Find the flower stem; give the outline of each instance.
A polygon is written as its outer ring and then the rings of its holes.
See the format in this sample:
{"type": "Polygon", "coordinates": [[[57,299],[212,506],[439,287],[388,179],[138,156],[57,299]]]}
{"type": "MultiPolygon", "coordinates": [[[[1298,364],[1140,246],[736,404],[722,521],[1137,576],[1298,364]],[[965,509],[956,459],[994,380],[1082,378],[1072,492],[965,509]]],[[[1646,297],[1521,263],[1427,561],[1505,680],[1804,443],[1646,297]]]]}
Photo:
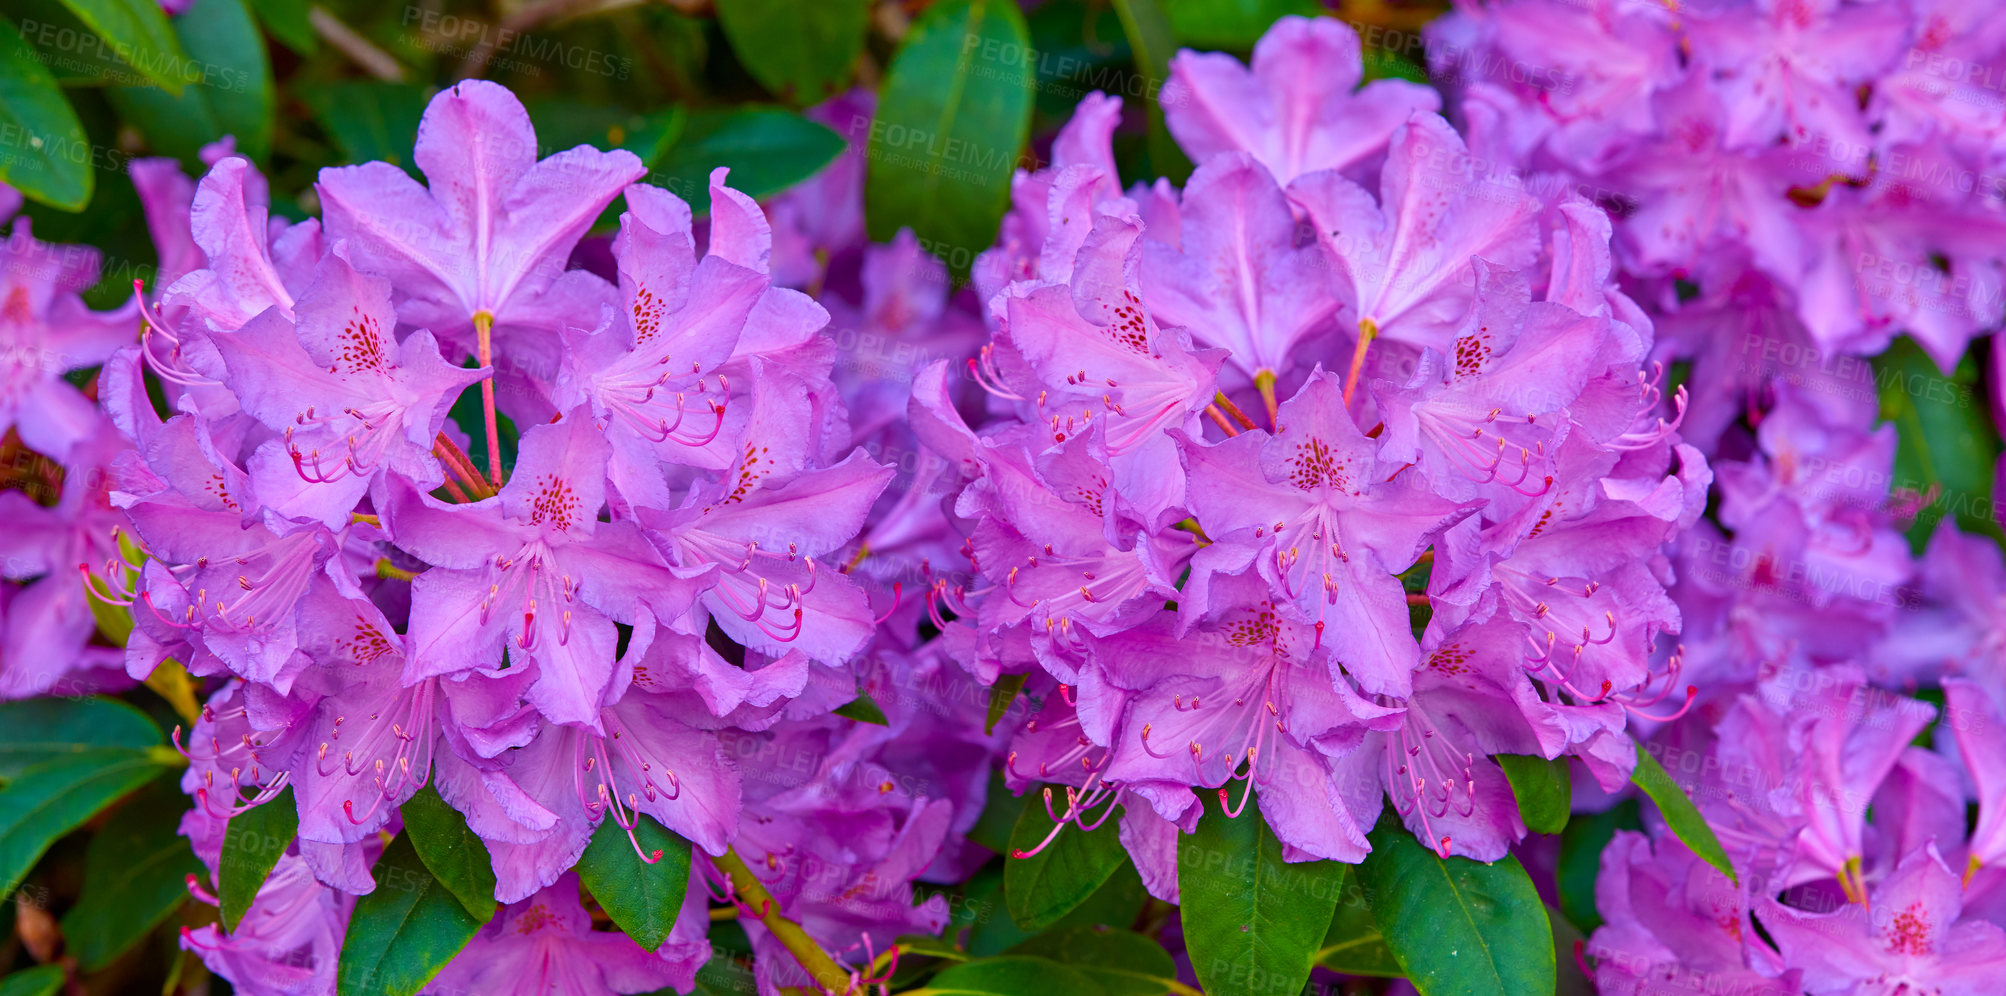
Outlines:
{"type": "Polygon", "coordinates": [[[492,340],[493,315],[484,309],[473,314],[473,321],[477,334],[477,358],[481,365],[489,369],[488,377],[481,382],[484,423],[487,437],[488,478],[494,488],[499,488],[502,482],[495,396],[495,373],[493,369],[492,340]]]}
{"type": "Polygon", "coordinates": [[[729,878],[735,891],[741,896],[748,909],[765,912],[760,921],[793,955],[819,988],[829,993],[846,994],[850,990],[851,974],[825,953],[800,925],[780,915],[778,903],[734,850],[728,849],[725,854],[711,859],[729,878]]]}

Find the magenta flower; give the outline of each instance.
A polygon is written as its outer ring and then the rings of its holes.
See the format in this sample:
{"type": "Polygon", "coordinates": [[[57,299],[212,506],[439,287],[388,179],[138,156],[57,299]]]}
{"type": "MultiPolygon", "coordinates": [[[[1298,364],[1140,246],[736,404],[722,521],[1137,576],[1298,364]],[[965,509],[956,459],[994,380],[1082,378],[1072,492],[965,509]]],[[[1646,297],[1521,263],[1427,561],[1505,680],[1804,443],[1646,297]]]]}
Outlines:
{"type": "Polygon", "coordinates": [[[531,996],[600,996],[691,988],[696,972],[710,956],[710,945],[702,939],[703,892],[693,884],[674,932],[659,953],[645,951],[621,933],[595,930],[580,903],[576,877],[567,875],[549,887],[507,907],[472,940],[425,991],[443,993],[477,992],[531,996]]]}
{"type": "Polygon", "coordinates": [[[57,460],[68,460],[72,449],[94,433],[98,421],[90,403],[63,375],[103,364],[115,350],[136,340],[136,312],[131,308],[109,313],[94,312],[84,305],[80,294],[98,281],[98,252],[87,247],[51,245],[34,239],[27,218],[17,219],[0,250],[0,435],[14,429],[28,446],[57,460]]]}
{"type": "Polygon", "coordinates": [[[1359,87],[1363,75],[1360,39],[1351,27],[1334,19],[1291,16],[1278,19],[1254,48],[1251,70],[1226,54],[1179,51],[1161,97],[1168,126],[1184,150],[1201,165],[1222,152],[1248,152],[1283,186],[1302,175],[1322,170],[1347,170],[1367,163],[1384,150],[1391,135],[1415,113],[1439,110],[1439,96],[1430,88],[1399,79],[1379,79],[1359,87]]]}
{"type": "Polygon", "coordinates": [[[408,682],[473,669],[498,670],[505,664],[535,667],[537,676],[527,691],[527,700],[552,722],[594,725],[614,682],[615,621],[632,625],[644,613],[666,621],[684,613],[698,593],[701,567],[681,576],[660,560],[632,522],[598,522],[605,499],[606,442],[589,418],[576,411],[560,423],[535,427],[524,435],[516,472],[498,495],[471,504],[447,505],[394,478],[383,516],[398,545],[433,566],[412,584],[411,658],[404,675],[408,682]]]}

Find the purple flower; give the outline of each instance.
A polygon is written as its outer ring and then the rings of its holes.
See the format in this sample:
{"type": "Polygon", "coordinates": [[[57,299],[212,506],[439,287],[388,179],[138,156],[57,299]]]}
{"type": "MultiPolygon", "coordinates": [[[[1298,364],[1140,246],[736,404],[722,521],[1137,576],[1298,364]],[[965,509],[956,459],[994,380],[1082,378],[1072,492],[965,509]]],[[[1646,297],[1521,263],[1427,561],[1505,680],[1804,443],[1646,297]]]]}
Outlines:
{"type": "Polygon", "coordinates": [[[108,313],[93,312],[79,295],[98,281],[98,252],[87,247],[51,245],[34,239],[27,218],[20,218],[0,248],[0,434],[14,429],[28,446],[58,460],[66,460],[73,448],[93,433],[98,421],[91,404],[63,375],[102,364],[117,349],[136,340],[136,311],[130,308],[108,313]]]}
{"type": "Polygon", "coordinates": [[[476,79],[457,84],[435,97],[421,121],[413,160],[431,184],[423,188],[399,168],[380,162],[323,170],[316,186],[326,210],[328,238],[349,243],[350,258],[365,272],[390,279],[400,289],[400,317],[449,338],[462,336],[484,312],[496,328],[518,325],[555,332],[563,326],[562,313],[549,310],[566,291],[551,286],[581,279],[562,275],[571,248],[609,202],[645,171],[636,157],[622,150],[605,152],[582,146],[537,161],[537,141],[525,109],[505,87],[476,79]],[[557,298],[539,303],[548,292],[557,298]]]}
{"type": "Polygon", "coordinates": [[[693,882],[672,934],[659,952],[645,951],[621,933],[595,930],[580,903],[576,876],[566,875],[549,887],[507,907],[485,926],[424,991],[446,994],[474,992],[535,996],[600,996],[654,991],[666,987],[684,991],[694,983],[695,972],[710,957],[710,945],[703,940],[704,892],[693,882]]]}
{"type": "Polygon", "coordinates": [[[1946,866],[1933,845],[1912,850],[1871,892],[1870,898],[1827,912],[1798,910],[1766,897],[1759,906],[1764,924],[1786,962],[1801,969],[1803,990],[1814,993],[1846,993],[1911,990],[1968,996],[1993,991],[2001,968],[2006,968],[2006,931],[1988,920],[1965,916],[1959,880],[1946,866]]]}
{"type": "Polygon", "coordinates": [[[1251,70],[1226,54],[1180,51],[1173,59],[1162,97],[1167,125],[1185,151],[1201,165],[1222,152],[1247,152],[1284,186],[1303,174],[1324,170],[1347,170],[1370,162],[1386,148],[1389,136],[1414,113],[1438,111],[1440,99],[1431,88],[1399,79],[1377,79],[1359,88],[1363,73],[1360,39],[1348,25],[1333,19],[1291,16],[1278,19],[1254,48],[1251,70]]]}
{"type": "Polygon", "coordinates": [[[1214,543],[1194,561],[1194,587],[1214,570],[1241,570],[1251,563],[1271,585],[1278,610],[1314,627],[1318,643],[1330,643],[1333,658],[1370,693],[1405,696],[1418,658],[1397,573],[1410,567],[1430,538],[1474,510],[1395,480],[1399,467],[1381,462],[1375,445],[1347,416],[1336,376],[1318,370],[1295,397],[1280,405],[1276,433],[1246,432],[1209,448],[1186,444],[1191,469],[1190,505],[1214,543]]]}
{"type": "Polygon", "coordinates": [[[537,676],[527,691],[528,701],[553,722],[594,725],[615,681],[616,622],[632,624],[644,613],[666,621],[683,613],[698,593],[702,564],[683,577],[660,560],[633,522],[598,520],[605,498],[607,444],[588,416],[576,411],[559,423],[535,427],[524,435],[516,471],[498,495],[471,504],[449,505],[420,493],[407,482],[393,478],[384,517],[399,547],[435,566],[413,582],[411,620],[412,655],[405,674],[407,682],[474,669],[497,671],[505,664],[535,667],[537,676]]]}

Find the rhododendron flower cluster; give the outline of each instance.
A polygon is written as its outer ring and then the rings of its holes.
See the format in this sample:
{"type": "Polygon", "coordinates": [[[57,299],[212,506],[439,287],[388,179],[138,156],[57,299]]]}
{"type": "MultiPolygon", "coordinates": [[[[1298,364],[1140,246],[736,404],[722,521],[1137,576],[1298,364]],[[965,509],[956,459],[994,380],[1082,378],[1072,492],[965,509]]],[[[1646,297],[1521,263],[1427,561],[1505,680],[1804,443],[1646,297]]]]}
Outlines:
{"type": "Polygon", "coordinates": [[[707,227],[673,193],[642,185],[634,156],[582,147],[539,160],[527,115],[503,87],[470,81],[438,95],[424,116],[415,156],[424,184],[381,162],[326,170],[318,187],[325,218],[292,224],[270,219],[261,178],[224,149],[198,185],[170,185],[147,203],[163,230],[191,232],[198,264],[143,302],[144,336],[109,357],[99,387],[105,414],[81,419],[73,466],[103,466],[96,511],[76,513],[99,547],[76,552],[95,598],[133,609],[124,668],[140,680],[168,660],[222,682],[181,744],[192,763],[182,782],[195,804],[183,827],[214,871],[228,822],[261,805],[296,805],[299,833],[237,930],[187,936],[214,970],[255,991],[324,990],[352,897],[379,887],[370,870],[413,793],[435,790],[485,843],[503,913],[437,983],[487,988],[537,976],[524,962],[588,959],[603,978],[575,980],[581,992],[686,987],[706,957],[704,896],[733,894],[728,875],[700,858],[681,925],[657,952],[586,929],[572,869],[602,821],[632,833],[643,814],[710,855],[778,871],[769,893],[835,951],[941,926],[939,903],[914,906],[904,892],[949,841],[960,805],[908,791],[876,758],[919,708],[889,704],[899,724],[862,735],[829,710],[858,696],[857,662],[897,592],[850,579],[856,537],[893,472],[858,448],[824,331],[829,313],[771,276],[774,233],[762,209],[714,174],[707,227]],[[625,194],[609,274],[567,266],[574,248],[603,208],[625,194]],[[463,395],[485,402],[485,439],[477,444],[446,416],[463,395]],[[778,750],[817,760],[782,780],[740,764],[778,750]],[[877,906],[817,910],[873,881],[877,906]],[[499,427],[523,426],[512,460],[499,427]]]}
{"type": "Polygon", "coordinates": [[[916,383],[913,422],[971,478],[954,508],[968,522],[972,581],[930,592],[980,677],[1029,672],[1060,687],[1010,748],[1010,778],[1068,784],[1068,813],[1084,827],[1121,805],[1124,841],[1159,897],[1175,897],[1175,831],[1196,825],[1200,790],[1220,789],[1235,813],[1251,794],[1292,855],[1358,862],[1385,799],[1438,852],[1494,861],[1527,832],[1493,753],[1578,757],[1608,790],[1622,786],[1634,762],[1626,716],[1675,714],[1691,693],[1652,653],[1659,634],[1679,628],[1663,546],[1701,513],[1709,469],[1675,434],[1683,399],[1663,396],[1649,318],[1611,282],[1608,218],[1577,195],[1543,200],[1521,189],[1473,187],[1457,168],[1469,155],[1426,91],[1398,82],[1360,88],[1357,37],[1334,23],[1285,19],[1261,41],[1249,69],[1218,56],[1180,54],[1167,89],[1168,126],[1199,162],[1187,186],[1118,186],[1106,143],[1119,103],[1089,99],[1056,141],[1052,166],[1018,179],[1003,242],[977,263],[995,336],[972,366],[988,390],[991,419],[977,432],[952,408],[940,366],[916,383]]]}
{"type": "Polygon", "coordinates": [[[1693,403],[1683,433],[1714,458],[1716,513],[1677,538],[1673,554],[1684,666],[1702,693],[1694,711],[1654,736],[1722,843],[1738,882],[1707,866],[1669,834],[1621,834],[1604,856],[1597,903],[1608,922],[1586,948],[1603,992],[1645,992],[1676,984],[1750,992],[1990,992],[2006,947],[1994,892],[1999,666],[1996,608],[2002,574],[1999,547],[1929,506],[1969,499],[1897,474],[1898,427],[1879,423],[1890,389],[1902,403],[1970,408],[1983,403],[1949,389],[1939,397],[1866,361],[1903,332],[1947,372],[2000,320],[1999,193],[1990,182],[1996,100],[1984,82],[2003,50],[1978,9],[1939,4],[1566,5],[1517,0],[1459,9],[1431,28],[1431,38],[1470,66],[1548,65],[1568,87],[1531,86],[1506,71],[1463,73],[1459,110],[1491,158],[1536,188],[1588,190],[1615,209],[1615,267],[1657,319],[1659,360],[1690,363],[1693,403]],[[1901,534],[1918,517],[1937,523],[1917,557],[1901,534]]]}
{"type": "MultiPolygon", "coordinates": [[[[430,99],[411,160],[323,168],[296,222],[229,140],[207,147],[199,179],[161,158],[132,164],[161,268],[117,311],[85,308],[96,254],[38,241],[23,217],[0,252],[0,408],[9,490],[0,494],[0,699],[154,688],[199,718],[176,731],[194,895],[223,919],[182,929],[181,945],[244,993],[347,993],[367,897],[400,890],[422,813],[464,824],[479,894],[448,885],[470,938],[417,992],[687,993],[727,928],[760,993],[894,991],[902,955],[968,961],[955,906],[994,882],[1004,793],[1030,801],[1004,860],[1049,861],[1088,834],[1133,866],[1159,933],[1195,873],[1185,841],[1221,820],[1246,820],[1286,866],[1365,865],[1399,845],[1447,868],[1562,865],[1544,807],[1611,825],[1575,966],[1605,992],[1989,992],[2006,960],[2006,554],[1899,469],[1910,449],[1874,360],[1904,333],[1947,373],[2001,320],[2006,208],[1993,184],[2000,122],[1962,69],[2006,59],[1986,11],[1923,1],[1683,4],[1459,2],[1427,31],[1436,87],[1367,76],[1358,32],[1333,18],[1282,17],[1242,59],[1186,50],[1170,58],[1157,124],[1191,162],[1188,180],[1122,178],[1114,136],[1149,115],[1117,95],[1087,94],[1034,167],[1017,170],[997,235],[960,284],[912,230],[873,244],[864,227],[870,94],[842,94],[807,112],[857,142],[818,174],[761,204],[718,168],[691,199],[652,183],[637,155],[585,146],[548,153],[508,88],[464,80],[430,99]],[[687,882],[646,944],[602,892],[607,848],[637,881],[663,861],[687,882]],[[235,833],[291,826],[246,913],[225,894],[235,833]],[[1637,821],[1624,800],[1639,785],[1656,805],[1637,821]],[[1537,800],[1525,763],[1561,787],[1537,800]]],[[[1409,938],[1382,921],[1373,941],[1419,978],[1409,938]]]]}

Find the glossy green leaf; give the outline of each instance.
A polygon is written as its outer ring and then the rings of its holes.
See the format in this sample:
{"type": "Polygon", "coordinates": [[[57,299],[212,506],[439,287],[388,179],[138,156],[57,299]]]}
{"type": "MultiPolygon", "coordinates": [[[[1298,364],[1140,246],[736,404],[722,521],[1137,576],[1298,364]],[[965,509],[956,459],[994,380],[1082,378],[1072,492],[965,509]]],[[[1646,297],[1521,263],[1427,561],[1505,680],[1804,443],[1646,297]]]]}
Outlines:
{"type": "Polygon", "coordinates": [[[21,136],[0,160],[0,179],[30,198],[66,211],[79,211],[90,201],[94,186],[91,146],[82,126],[57,83],[33,50],[6,19],[0,19],[0,130],[21,136]]]}
{"type": "MultiPolygon", "coordinates": [[[[1091,897],[1127,859],[1113,818],[1089,833],[1072,824],[1052,835],[1055,824],[1039,796],[1033,793],[1013,829],[1005,865],[1004,894],[1009,913],[1019,927],[1037,931],[1052,925],[1091,897]],[[1035,849],[1037,853],[1018,857],[1035,849]]],[[[1064,787],[1052,787],[1052,812],[1065,815],[1066,799],[1064,787]]]]}
{"type": "Polygon", "coordinates": [[[68,954],[74,956],[85,971],[98,971],[139,941],[188,898],[187,877],[203,870],[187,839],[178,834],[179,819],[189,806],[174,780],[159,778],[113,814],[111,820],[93,834],[85,855],[83,886],[78,901],[60,920],[68,954]]]}
{"type": "Polygon", "coordinates": [[[610,817],[601,822],[576,868],[583,884],[618,927],[649,951],[660,947],[672,929],[685,901],[691,862],[691,844],[644,814],[636,814],[635,841],[630,843],[625,831],[610,817]],[[651,864],[643,862],[633,843],[660,859],[651,864]]]}
{"type": "Polygon", "coordinates": [[[1192,966],[1205,992],[1263,993],[1290,996],[1301,992],[1317,957],[1344,885],[1344,866],[1332,861],[1284,862],[1283,847],[1259,812],[1258,799],[1250,800],[1238,817],[1227,818],[1215,799],[1208,801],[1196,833],[1178,836],[1179,885],[1184,932],[1192,966]]]}
{"type": "MultiPolygon", "coordinates": [[[[1022,929],[1007,912],[1001,889],[1008,860],[1001,866],[991,865],[971,880],[961,909],[957,911],[957,922],[971,921],[966,947],[972,955],[983,957],[999,955],[1035,936],[1035,932],[1022,929]],[[983,877],[993,870],[995,876],[985,882],[983,877]]],[[[1149,897],[1133,864],[1125,860],[1110,878],[1085,901],[1048,928],[1091,927],[1101,929],[1126,928],[1134,923],[1149,897]]]]}
{"type": "Polygon", "coordinates": [[[386,161],[416,175],[412,158],[418,126],[427,101],[424,89],[408,84],[369,80],[338,81],[305,89],[299,95],[313,112],[314,119],[333,141],[342,159],[349,162],[386,161]]]}
{"type": "Polygon", "coordinates": [[[992,688],[984,729],[985,734],[993,733],[996,726],[1007,714],[1020,693],[1029,674],[1020,673],[1000,675],[992,688]]]}
{"type": "Polygon", "coordinates": [[[404,829],[420,859],[436,879],[459,901],[469,914],[484,921],[493,915],[497,907],[495,898],[496,878],[489,853],[481,839],[469,828],[463,816],[441,798],[429,783],[401,806],[404,829]]]}
{"type": "Polygon", "coordinates": [[[846,148],[842,137],[825,126],[785,110],[767,107],[749,107],[735,110],[705,110],[690,112],[679,136],[644,179],[669,190],[688,202],[698,215],[709,213],[709,176],[716,167],[729,167],[728,185],[756,199],[767,198],[816,174],[846,148]]]}
{"type": "Polygon", "coordinates": [[[108,43],[122,61],[161,89],[173,95],[182,94],[186,86],[204,84],[204,67],[198,54],[194,59],[183,48],[157,0],[62,0],[64,6],[108,43]]]}
{"type": "Polygon", "coordinates": [[[1325,13],[1314,0],[1160,0],[1173,26],[1179,44],[1199,49],[1228,49],[1242,52],[1249,51],[1279,17],[1290,15],[1316,16],[1325,13]]]}
{"type": "Polygon", "coordinates": [[[310,11],[312,4],[307,0],[250,0],[259,21],[272,35],[298,54],[311,55],[318,49],[318,40],[312,25],[310,11]]]}
{"type": "Polygon", "coordinates": [[[1040,956],[1070,967],[1091,978],[1110,996],[1160,996],[1177,977],[1177,966],[1162,945],[1150,938],[1129,930],[1104,930],[1088,927],[1072,927],[1048,931],[1012,947],[1007,954],[1040,956]]]}
{"type": "Polygon", "coordinates": [[[162,744],[162,733],[143,713],[119,700],[94,697],[79,699],[46,698],[0,703],[0,782],[9,779],[34,766],[67,755],[110,748],[142,751],[162,744]]]}
{"type": "Polygon", "coordinates": [[[1343,879],[1335,912],[1315,960],[1320,967],[1346,974],[1383,977],[1399,977],[1405,974],[1386,943],[1355,873],[1350,866],[1341,866],[1343,879]]]}
{"type": "Polygon", "coordinates": [[[1422,996],[1514,996],[1555,991],[1556,965],[1550,926],[1536,889],[1517,859],[1509,855],[1490,865],[1459,857],[1443,858],[1416,840],[1397,818],[1385,814],[1369,837],[1373,850],[1356,870],[1387,946],[1422,996]]]}
{"type": "MultiPolygon", "coordinates": [[[[1163,81],[1168,80],[1169,60],[1177,47],[1172,25],[1160,0],[1112,0],[1134,55],[1137,71],[1154,85],[1147,88],[1150,95],[1159,92],[1163,81]]],[[[1193,166],[1166,128],[1162,101],[1147,100],[1148,126],[1149,173],[1181,183],[1189,177],[1193,166]]]]}
{"type": "Polygon", "coordinates": [[[1640,741],[1637,746],[1637,762],[1631,780],[1655,802],[1666,823],[1694,854],[1719,870],[1732,881],[1739,882],[1734,869],[1717,837],[1685,792],[1640,741]]]}
{"type": "Polygon", "coordinates": [[[1948,516],[1962,529],[1986,535],[1997,541],[2005,540],[1993,506],[1994,471],[2001,449],[2000,432],[1992,426],[1974,352],[1965,353],[1949,378],[1913,340],[1904,336],[1873,362],[1881,419],[1894,424],[1898,432],[1895,466],[1897,501],[1905,491],[1929,499],[1907,531],[1912,550],[1920,555],[1937,525],[1948,516]]]}
{"type": "Polygon", "coordinates": [[[1640,829],[1639,802],[1632,798],[1600,813],[1585,814],[1571,821],[1561,836],[1557,885],[1560,908],[1567,919],[1583,932],[1590,934],[1604,922],[1596,907],[1595,886],[1599,876],[1602,853],[1619,829],[1640,829]]]}
{"type": "Polygon", "coordinates": [[[1106,991],[1086,974],[1075,969],[1044,958],[1027,956],[1005,956],[955,965],[936,975],[924,988],[910,991],[907,996],[1074,996],[1106,996],[1106,991]]]}
{"type": "Polygon", "coordinates": [[[794,0],[718,0],[717,18],[736,55],[749,73],[772,93],[799,104],[814,104],[838,92],[851,76],[853,64],[862,51],[869,24],[870,0],[816,0],[810,4],[794,0]]]}
{"type": "Polygon", "coordinates": [[[62,990],[65,979],[63,967],[59,965],[43,965],[0,977],[0,996],[54,996],[62,990]]]}
{"type": "Polygon", "coordinates": [[[178,158],[191,169],[203,168],[198,152],[205,145],[227,135],[234,136],[237,150],[257,162],[268,156],[274,122],[274,91],[264,41],[243,0],[198,0],[174,21],[174,29],[190,56],[201,68],[201,76],[177,96],[149,87],[112,87],[106,92],[126,122],[139,129],[154,150],[178,158]]]}
{"type": "Polygon", "coordinates": [[[911,28],[895,56],[880,88],[876,117],[870,129],[865,199],[867,228],[873,241],[889,241],[906,226],[957,275],[966,275],[976,255],[993,243],[1008,200],[1010,180],[1029,133],[1036,58],[1029,45],[1026,26],[1015,0],[943,0],[930,6],[911,28]]]}
{"type": "Polygon", "coordinates": [[[1513,791],[1521,817],[1528,829],[1535,833],[1550,834],[1561,832],[1567,824],[1571,813],[1571,777],[1565,758],[1550,760],[1536,756],[1518,755],[1498,755],[1495,759],[1502,768],[1513,791]]]}
{"type": "Polygon", "coordinates": [[[232,817],[227,826],[218,869],[218,894],[221,918],[226,929],[234,930],[250,907],[257,894],[280,859],[296,839],[298,820],[297,808],[291,788],[287,788],[265,803],[232,817]]]}
{"type": "Polygon", "coordinates": [[[336,984],[338,996],[412,996],[435,976],[464,948],[485,921],[472,917],[444,885],[437,881],[419,858],[407,834],[393,839],[373,869],[378,888],[357,900],[342,946],[336,984]]]}
{"type": "Polygon", "coordinates": [[[860,691],[857,698],[833,710],[834,714],[860,722],[883,726],[889,726],[888,719],[872,697],[867,693],[860,691]]]}
{"type": "Polygon", "coordinates": [[[0,789],[0,896],[10,895],[53,841],[73,830],[112,803],[168,770],[156,752],[121,749],[98,749],[64,755],[26,769],[0,789]]]}

